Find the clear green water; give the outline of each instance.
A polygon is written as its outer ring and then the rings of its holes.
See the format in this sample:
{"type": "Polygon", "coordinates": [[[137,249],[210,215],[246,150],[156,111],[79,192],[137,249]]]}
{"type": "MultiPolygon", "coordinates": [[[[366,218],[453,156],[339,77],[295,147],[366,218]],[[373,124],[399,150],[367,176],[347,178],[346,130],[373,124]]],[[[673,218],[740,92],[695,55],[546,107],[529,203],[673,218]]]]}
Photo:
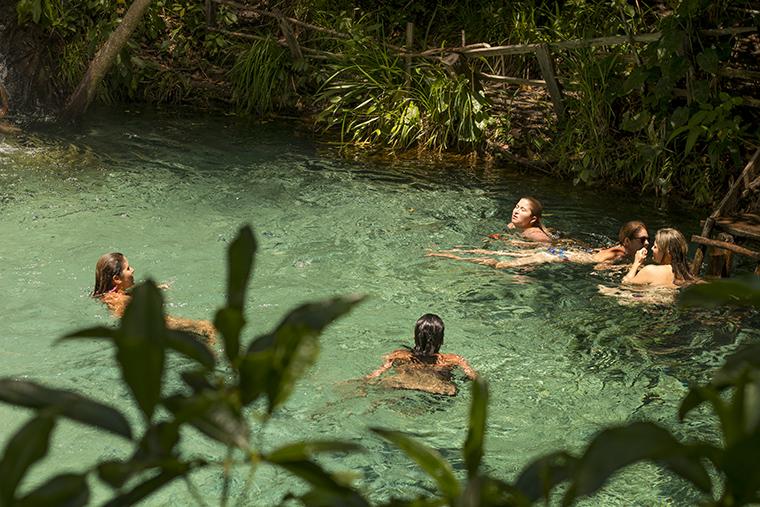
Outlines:
{"type": "MultiPolygon", "coordinates": [[[[197,318],[210,317],[223,300],[224,248],[242,222],[254,225],[260,247],[249,297],[249,338],[273,327],[287,310],[301,302],[344,293],[366,293],[372,298],[324,334],[320,359],[261,438],[267,448],[302,438],[344,438],[362,443],[369,453],[323,459],[330,468],[359,473],[358,485],[373,499],[417,495],[433,487],[410,461],[365,430],[372,424],[413,432],[463,469],[458,450],[465,435],[468,398],[466,384],[457,398],[441,400],[421,393],[371,391],[367,397],[357,397],[339,382],[366,374],[378,365],[382,354],[411,341],[413,322],[426,311],[441,314],[447,325],[444,351],[463,354],[490,382],[491,396],[485,465],[491,473],[511,480],[528,460],[556,448],[576,449],[603,426],[646,418],[678,429],[713,435],[708,421],[676,422],[674,413],[689,381],[702,380],[738,342],[757,340],[755,314],[695,313],[659,306],[624,306],[597,291],[597,284],[615,285],[619,276],[570,265],[549,265],[522,272],[496,271],[486,267],[423,257],[427,248],[482,244],[483,234],[500,230],[519,196],[529,194],[544,200],[549,226],[599,245],[611,240],[622,221],[642,217],[652,232],[665,225],[693,233],[700,211],[660,210],[636,192],[598,192],[515,172],[438,165],[353,162],[335,159],[287,125],[246,125],[231,119],[119,110],[91,116],[81,129],[72,131],[48,127],[19,142],[0,141],[0,373],[74,389],[124,409],[137,425],[138,417],[117,377],[110,347],[97,341],[54,343],[58,337],[77,328],[112,322],[106,310],[88,297],[97,256],[112,250],[124,251],[140,277],[174,282],[167,295],[170,314],[197,318]]],[[[618,477],[588,505],[689,504],[695,497],[683,483],[651,466],[638,466],[618,477]]],[[[34,470],[39,479],[58,469],[81,470],[101,456],[125,456],[124,443],[73,423],[60,423],[50,457],[34,470]]],[[[247,499],[263,506],[277,503],[285,491],[304,487],[284,472],[262,468],[247,499]]],[[[149,505],[190,504],[185,485],[178,483],[145,503],[149,505]]],[[[27,411],[0,406],[3,441],[28,415],[27,411]]],[[[198,487],[213,505],[221,490],[218,472],[197,475],[198,487]]],[[[220,458],[216,446],[190,432],[183,439],[187,451],[220,458]]],[[[106,490],[93,479],[96,498],[105,499],[106,490]]],[[[244,478],[242,472],[232,487],[238,493],[244,478]]]]}

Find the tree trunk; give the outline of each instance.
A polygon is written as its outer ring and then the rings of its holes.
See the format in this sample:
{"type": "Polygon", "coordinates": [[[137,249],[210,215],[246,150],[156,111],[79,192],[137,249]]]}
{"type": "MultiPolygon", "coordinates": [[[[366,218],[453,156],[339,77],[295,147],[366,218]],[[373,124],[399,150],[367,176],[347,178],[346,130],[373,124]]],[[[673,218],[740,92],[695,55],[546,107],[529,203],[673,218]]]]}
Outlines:
{"type": "Polygon", "coordinates": [[[94,98],[97,87],[130,37],[144,13],[152,0],[134,0],[127,11],[122,21],[95,55],[75,92],[67,100],[63,113],[66,118],[75,119],[84,113],[94,98]]]}

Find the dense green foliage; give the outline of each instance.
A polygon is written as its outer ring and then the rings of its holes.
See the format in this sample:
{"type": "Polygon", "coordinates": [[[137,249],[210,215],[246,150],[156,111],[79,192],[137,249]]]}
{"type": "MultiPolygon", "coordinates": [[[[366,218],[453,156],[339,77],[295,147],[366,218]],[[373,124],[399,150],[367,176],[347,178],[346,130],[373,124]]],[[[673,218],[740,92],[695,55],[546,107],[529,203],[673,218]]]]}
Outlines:
{"type": "MultiPolygon", "coordinates": [[[[227,297],[214,322],[222,337],[223,356],[218,356],[192,335],[166,329],[161,293],[151,280],[136,287],[118,328],[98,326],[76,332],[62,339],[106,339],[113,345],[119,370],[144,425],[139,436],[120,410],[74,392],[47,387],[27,380],[0,379],[0,401],[34,410],[34,415],[8,439],[0,463],[0,505],[59,505],[80,506],[90,503],[89,476],[96,477],[113,490],[108,506],[134,505],[178,479],[183,479],[199,506],[207,503],[192,482],[195,472],[215,467],[222,472],[220,505],[228,505],[232,482],[240,473],[246,476],[243,487],[235,492],[244,503],[259,465],[279,467],[309,484],[309,491],[299,496],[290,493],[283,497],[310,506],[347,505],[360,507],[370,505],[361,492],[339,475],[325,470],[316,459],[318,454],[362,452],[360,445],[339,441],[295,442],[265,453],[262,440],[253,438],[287,400],[298,380],[316,360],[319,348],[318,336],[330,323],[352,309],[362,298],[337,298],[303,305],[290,312],[274,330],[248,341],[243,338],[245,301],[257,243],[250,228],[244,226],[228,248],[227,297]],[[71,420],[126,439],[134,449],[127,459],[105,459],[83,470],[70,469],[23,493],[18,490],[32,466],[48,453],[51,437],[60,418],[71,420]],[[180,444],[186,428],[193,428],[218,446],[219,458],[191,454],[180,444]],[[172,368],[167,367],[167,353],[179,353],[187,360],[172,368]],[[175,377],[181,379],[182,389],[172,389],[175,377]]],[[[618,471],[640,461],[652,462],[681,477],[703,494],[707,505],[740,506],[760,501],[760,410],[760,343],[731,355],[709,384],[692,387],[680,405],[679,416],[682,420],[706,403],[711,410],[722,438],[719,442],[695,440],[684,444],[663,426],[641,420],[599,432],[579,454],[559,451],[540,457],[524,467],[513,483],[484,474],[480,465],[485,451],[488,398],[487,385],[481,377],[473,382],[467,435],[461,450],[467,477],[459,477],[439,452],[395,429],[371,428],[374,433],[394,444],[427,474],[436,488],[421,498],[389,500],[388,506],[526,506],[545,499],[549,501],[558,485],[566,485],[561,504],[568,505],[599,490],[618,471]]],[[[685,293],[684,304],[724,303],[758,304],[760,293],[755,279],[694,286],[685,293]]]]}
{"type": "MultiPolygon", "coordinates": [[[[745,141],[756,143],[758,113],[745,105],[741,95],[760,92],[724,78],[721,70],[738,55],[737,37],[705,34],[704,29],[758,25],[758,15],[748,0],[721,1],[699,0],[593,2],[588,0],[495,2],[486,0],[427,3],[396,0],[297,0],[256,4],[343,34],[294,27],[306,58],[294,60],[285,46],[278,19],[219,5],[212,29],[208,29],[203,3],[186,0],[155,0],[139,30],[100,89],[100,100],[206,104],[215,100],[233,104],[239,113],[263,115],[280,112],[314,113],[318,126],[337,133],[343,143],[368,148],[451,150],[481,153],[489,146],[508,146],[519,154],[544,158],[556,173],[579,182],[634,186],[661,196],[678,194],[702,205],[718,198],[746,159],[745,141]],[[494,87],[473,77],[480,71],[534,79],[542,78],[534,55],[484,59],[462,59],[453,66],[435,57],[414,58],[409,66],[398,46],[405,46],[405,23],[414,22],[416,29],[412,51],[461,45],[463,30],[468,43],[520,44],[628,34],[662,33],[661,39],[645,44],[553,50],[552,55],[564,93],[567,118],[560,122],[546,109],[542,128],[525,126],[524,112],[509,105],[512,93],[529,93],[548,104],[540,92],[494,87]],[[234,35],[231,31],[247,32],[254,41],[234,35]]],[[[19,20],[38,23],[50,32],[60,69],[56,74],[64,90],[74,87],[97,48],[118,21],[121,5],[117,0],[80,0],[62,3],[49,0],[19,0],[19,20]]]]}

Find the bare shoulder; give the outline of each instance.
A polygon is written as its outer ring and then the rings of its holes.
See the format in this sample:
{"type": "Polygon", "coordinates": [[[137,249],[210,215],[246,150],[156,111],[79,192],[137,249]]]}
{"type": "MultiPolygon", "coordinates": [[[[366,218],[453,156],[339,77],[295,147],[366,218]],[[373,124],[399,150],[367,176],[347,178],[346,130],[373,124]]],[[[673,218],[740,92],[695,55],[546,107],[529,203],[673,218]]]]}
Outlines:
{"type": "Polygon", "coordinates": [[[458,365],[465,360],[460,355],[447,353],[438,353],[438,363],[448,365],[458,365]]]}
{"type": "Polygon", "coordinates": [[[399,349],[391,352],[385,356],[385,360],[406,360],[411,359],[411,351],[404,349],[399,349]]]}
{"type": "Polygon", "coordinates": [[[533,241],[549,243],[553,240],[545,233],[545,232],[538,227],[531,227],[523,231],[523,236],[533,241]]]}
{"type": "Polygon", "coordinates": [[[122,316],[126,307],[131,299],[129,295],[122,293],[114,292],[110,292],[104,294],[99,298],[109,309],[115,316],[120,317],[122,316]]]}

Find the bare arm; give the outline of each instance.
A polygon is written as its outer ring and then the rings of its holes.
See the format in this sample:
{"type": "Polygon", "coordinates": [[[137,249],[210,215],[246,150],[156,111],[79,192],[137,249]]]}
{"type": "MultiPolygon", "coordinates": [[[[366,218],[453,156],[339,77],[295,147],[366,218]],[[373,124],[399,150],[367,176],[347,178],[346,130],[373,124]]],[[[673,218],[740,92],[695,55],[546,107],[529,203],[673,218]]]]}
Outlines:
{"type": "Polygon", "coordinates": [[[393,365],[395,360],[400,358],[399,353],[403,353],[407,351],[398,351],[398,350],[384,356],[384,362],[378,369],[367,375],[364,378],[368,380],[379,376],[386,371],[390,369],[393,365]]]}
{"type": "Polygon", "coordinates": [[[439,257],[446,258],[479,264],[495,267],[500,263],[496,259],[476,258],[467,258],[455,255],[450,253],[444,252],[430,252],[425,255],[432,257],[439,257]]]}
{"type": "Polygon", "coordinates": [[[205,336],[212,345],[216,340],[216,331],[212,323],[206,320],[198,320],[169,316],[165,317],[167,326],[171,329],[193,333],[198,335],[205,336]]]}
{"type": "Polygon", "coordinates": [[[644,247],[636,252],[634,259],[634,261],[631,266],[628,273],[624,277],[622,281],[624,283],[640,284],[649,283],[648,281],[643,281],[644,277],[639,277],[639,271],[647,254],[647,249],[644,247]]]}
{"type": "Polygon", "coordinates": [[[458,365],[470,379],[475,379],[478,375],[477,373],[465,359],[458,356],[458,365]]]}

